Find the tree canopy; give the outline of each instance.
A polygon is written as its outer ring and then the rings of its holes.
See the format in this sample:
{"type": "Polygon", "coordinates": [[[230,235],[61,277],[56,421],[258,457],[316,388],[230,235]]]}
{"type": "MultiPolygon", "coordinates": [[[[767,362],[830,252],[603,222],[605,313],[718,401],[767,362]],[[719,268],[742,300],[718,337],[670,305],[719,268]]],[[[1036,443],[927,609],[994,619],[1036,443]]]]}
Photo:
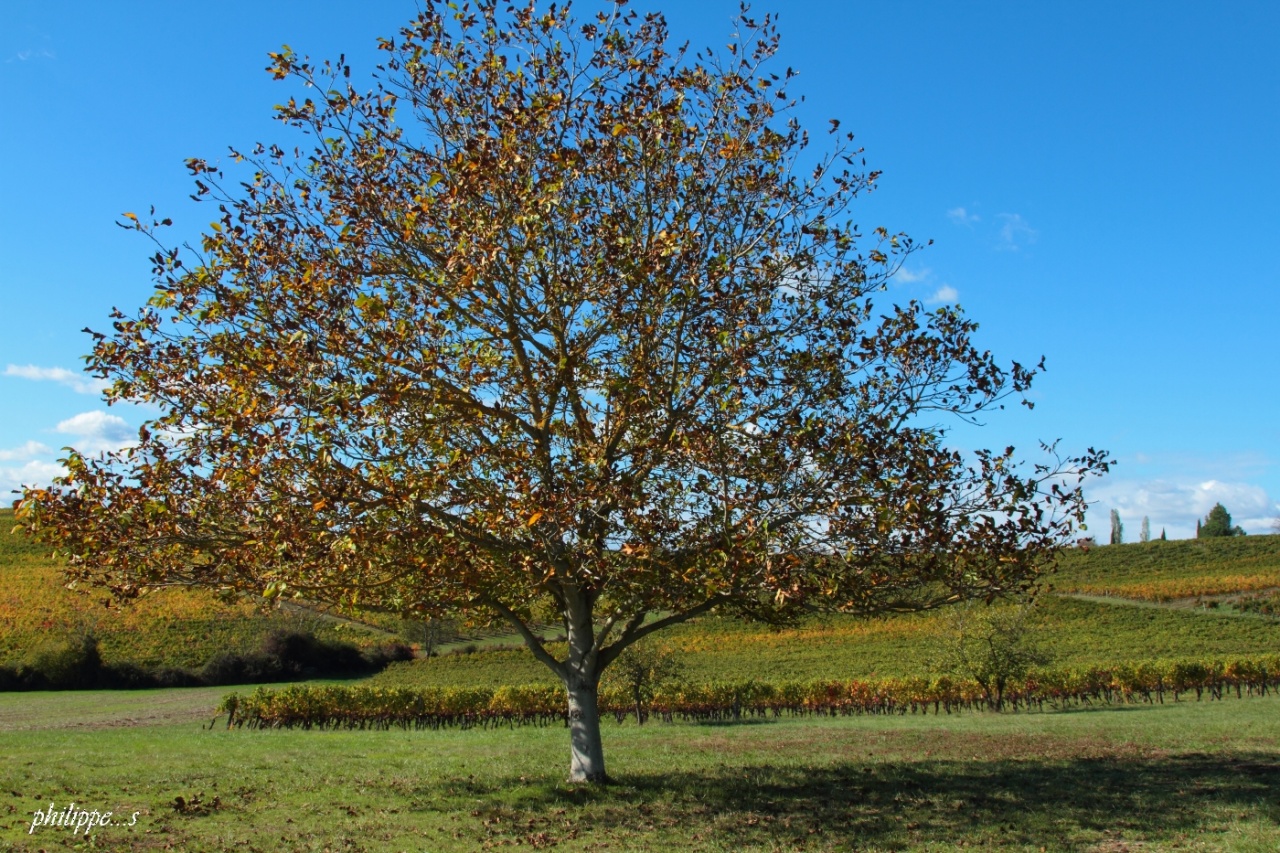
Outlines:
{"type": "Polygon", "coordinates": [[[1243,529],[1237,526],[1233,526],[1230,514],[1221,503],[1217,503],[1210,511],[1202,524],[1198,524],[1197,533],[1197,538],[1206,538],[1244,535],[1243,529]]]}
{"type": "Polygon", "coordinates": [[[271,55],[270,74],[302,85],[276,112],[302,144],[231,151],[228,172],[201,158],[187,161],[197,192],[218,211],[198,246],[167,248],[153,219],[123,221],[157,240],[155,295],[139,312],[115,312],[111,334],[96,333],[90,369],[112,383],[106,398],[159,406],[132,448],[92,458],[72,452],[53,488],[28,490],[20,506],[25,524],[70,556],[70,574],[128,596],[168,583],[425,615],[462,611],[507,619],[567,687],[574,779],[605,778],[595,698],[601,669],[642,636],[712,610],[779,622],[816,608],[863,614],[916,610],[1023,591],[1084,514],[1081,481],[1109,465],[1102,451],[1025,468],[1012,449],[963,453],[947,444],[946,417],[973,420],[1024,396],[1040,367],[1000,364],[972,340],[977,326],[956,307],[885,303],[886,282],[916,244],[881,227],[865,235],[848,217],[849,204],[876,183],[852,137],[832,121],[821,153],[793,114],[789,70],[769,70],[778,39],[772,20],[744,17],[726,50],[695,55],[669,44],[664,19],[615,7],[578,22],[566,10],[429,4],[397,37],[379,42],[386,56],[369,91],[356,89],[345,62],[314,64],[286,49],[271,55]],[[562,624],[568,648],[548,647],[532,626],[548,619],[562,624]]]}

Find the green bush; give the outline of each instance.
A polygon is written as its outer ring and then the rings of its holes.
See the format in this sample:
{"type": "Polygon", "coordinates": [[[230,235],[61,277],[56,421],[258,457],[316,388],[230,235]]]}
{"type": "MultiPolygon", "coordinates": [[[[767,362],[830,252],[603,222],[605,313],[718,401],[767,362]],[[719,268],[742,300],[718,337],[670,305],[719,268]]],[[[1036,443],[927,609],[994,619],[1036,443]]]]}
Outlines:
{"type": "Polygon", "coordinates": [[[52,641],[32,650],[18,667],[0,668],[0,690],[132,689],[162,687],[218,686],[289,681],[310,677],[367,675],[380,671],[392,662],[412,659],[413,649],[402,643],[390,643],[364,651],[348,643],[318,639],[310,633],[279,631],[269,634],[259,651],[250,653],[223,652],[216,655],[198,670],[170,666],[147,668],[130,663],[103,664],[95,635],[86,632],[68,639],[52,641]]]}

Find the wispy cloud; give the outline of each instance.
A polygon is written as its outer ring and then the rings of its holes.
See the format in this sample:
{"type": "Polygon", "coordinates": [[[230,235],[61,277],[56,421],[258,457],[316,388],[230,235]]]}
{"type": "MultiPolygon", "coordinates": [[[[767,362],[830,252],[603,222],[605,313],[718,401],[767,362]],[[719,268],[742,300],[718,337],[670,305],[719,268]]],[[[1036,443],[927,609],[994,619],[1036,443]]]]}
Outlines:
{"type": "Polygon", "coordinates": [[[923,267],[914,270],[902,267],[893,275],[894,284],[906,286],[915,285],[923,285],[932,290],[931,295],[922,298],[926,305],[937,305],[957,302],[959,295],[958,290],[946,282],[938,282],[931,268],[923,267]]]}
{"type": "Polygon", "coordinates": [[[16,61],[23,62],[34,60],[47,59],[51,60],[56,59],[56,55],[53,51],[46,49],[24,49],[5,59],[6,62],[12,62],[16,61]]]}
{"type": "Polygon", "coordinates": [[[927,305],[954,303],[959,299],[959,292],[953,287],[944,283],[929,297],[925,301],[927,305]]]}
{"type": "Polygon", "coordinates": [[[53,41],[48,34],[29,26],[11,26],[2,32],[4,44],[0,48],[0,55],[4,56],[4,63],[45,61],[57,59],[53,46],[53,41]]]}
{"type": "Polygon", "coordinates": [[[1001,213],[998,217],[1001,224],[998,234],[999,241],[998,248],[1007,251],[1019,251],[1022,247],[1034,243],[1038,235],[1037,230],[1031,227],[1020,214],[1001,213]]]}
{"type": "Polygon", "coordinates": [[[932,270],[928,268],[922,268],[916,271],[911,270],[905,267],[900,267],[893,277],[895,283],[902,284],[911,284],[926,281],[932,276],[932,270]]]}
{"type": "Polygon", "coordinates": [[[23,445],[17,448],[7,449],[0,449],[0,462],[23,460],[51,453],[51,448],[37,441],[28,441],[23,445]]]}
{"type": "Polygon", "coordinates": [[[136,443],[136,433],[123,418],[101,411],[91,411],[76,415],[59,423],[56,428],[56,432],[74,437],[73,447],[81,453],[94,453],[117,450],[136,443]]]}
{"type": "Polygon", "coordinates": [[[68,387],[79,393],[88,394],[101,394],[105,386],[104,382],[92,378],[83,373],[78,373],[61,367],[42,367],[34,365],[19,365],[9,364],[4,371],[5,376],[17,377],[35,381],[52,381],[68,387]]]}
{"type": "Polygon", "coordinates": [[[981,222],[981,217],[975,213],[971,213],[964,207],[955,207],[946,212],[947,217],[955,224],[971,227],[976,223],[981,222]]]}

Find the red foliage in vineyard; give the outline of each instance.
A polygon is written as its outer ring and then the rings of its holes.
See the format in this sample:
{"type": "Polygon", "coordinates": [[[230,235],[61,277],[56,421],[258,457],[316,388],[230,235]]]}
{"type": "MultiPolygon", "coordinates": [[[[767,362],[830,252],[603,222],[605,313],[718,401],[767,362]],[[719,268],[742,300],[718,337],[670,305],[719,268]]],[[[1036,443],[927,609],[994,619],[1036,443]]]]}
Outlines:
{"type": "MultiPolygon", "coordinates": [[[[549,685],[493,688],[395,688],[297,685],[277,690],[259,688],[249,695],[228,694],[218,711],[228,714],[228,727],[354,729],[474,727],[563,724],[566,718],[563,689],[549,685]]],[[[756,680],[688,685],[658,691],[649,711],[665,720],[706,721],[788,715],[842,716],[867,714],[950,713],[987,707],[989,702],[975,682],[942,677],[899,679],[770,683],[756,680]]],[[[1280,687],[1280,655],[1227,661],[1180,661],[1042,671],[1009,688],[1003,701],[1017,711],[1099,704],[1178,701],[1193,692],[1196,700],[1262,695],[1280,687]]],[[[621,722],[635,709],[629,696],[622,690],[601,690],[600,710],[621,722]]]]}

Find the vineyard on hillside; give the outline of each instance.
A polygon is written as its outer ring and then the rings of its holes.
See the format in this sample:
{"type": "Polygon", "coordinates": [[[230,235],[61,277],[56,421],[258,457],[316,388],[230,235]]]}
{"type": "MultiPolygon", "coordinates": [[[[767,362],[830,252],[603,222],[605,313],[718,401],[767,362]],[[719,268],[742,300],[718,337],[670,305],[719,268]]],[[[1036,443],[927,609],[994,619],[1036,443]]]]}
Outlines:
{"type": "Polygon", "coordinates": [[[1280,588],[1280,536],[1270,535],[1152,542],[1068,550],[1062,553],[1057,572],[1048,579],[1052,590],[1160,602],[1280,588]]]}
{"type": "Polygon", "coordinates": [[[48,550],[11,531],[14,524],[12,510],[0,511],[0,665],[18,662],[33,649],[88,632],[96,636],[105,662],[128,662],[143,666],[199,667],[219,653],[247,653],[258,649],[273,630],[306,631],[328,640],[344,640],[364,647],[385,640],[385,635],[302,612],[263,611],[247,601],[224,603],[209,591],[169,589],[156,591],[125,607],[106,607],[104,593],[97,590],[72,590],[65,588],[59,564],[48,556],[48,550]]]}
{"type": "MultiPolygon", "coordinates": [[[[1037,629],[1056,667],[1120,666],[1150,659],[1236,658],[1280,650],[1280,627],[1275,594],[1265,585],[1280,586],[1280,536],[1254,536],[1102,547],[1064,552],[1058,572],[1048,577],[1038,606],[1037,629]],[[1077,593],[1154,602],[1192,588],[1195,596],[1256,590],[1216,610],[1123,605],[1061,597],[1054,593],[1077,593]]],[[[57,563],[42,548],[11,532],[12,511],[0,511],[0,664],[12,662],[48,639],[92,629],[107,661],[129,661],[144,666],[199,666],[218,653],[256,650],[273,629],[309,630],[324,639],[339,639],[365,646],[388,639],[388,633],[303,610],[263,612],[248,602],[226,604],[205,591],[167,590],[151,594],[128,608],[103,607],[102,593],[65,590],[57,563]]],[[[946,614],[935,613],[866,620],[839,616],[815,617],[783,630],[711,616],[663,632],[655,640],[682,656],[689,681],[768,681],[937,677],[933,659],[948,630],[946,614]]],[[[455,632],[438,645],[447,652],[431,659],[393,665],[370,683],[387,687],[499,687],[550,684],[552,675],[500,627],[453,628],[455,632]]],[[[408,641],[421,642],[398,621],[384,616],[376,621],[408,641]]]]}
{"type": "MultiPolygon", "coordinates": [[[[659,645],[680,655],[689,682],[707,682],[719,679],[764,681],[928,677],[937,675],[934,664],[939,644],[946,641],[948,626],[945,612],[887,619],[861,620],[850,617],[830,617],[782,630],[713,617],[665,631],[654,639],[659,645]]],[[[1035,631],[1056,666],[1077,667],[1134,663],[1154,659],[1232,658],[1280,651],[1280,619],[1236,616],[1216,611],[1127,606],[1046,596],[1040,600],[1035,631]]],[[[531,685],[552,683],[552,674],[522,647],[465,654],[451,654],[425,660],[394,664],[368,682],[379,686],[436,687],[531,685]]]]}

